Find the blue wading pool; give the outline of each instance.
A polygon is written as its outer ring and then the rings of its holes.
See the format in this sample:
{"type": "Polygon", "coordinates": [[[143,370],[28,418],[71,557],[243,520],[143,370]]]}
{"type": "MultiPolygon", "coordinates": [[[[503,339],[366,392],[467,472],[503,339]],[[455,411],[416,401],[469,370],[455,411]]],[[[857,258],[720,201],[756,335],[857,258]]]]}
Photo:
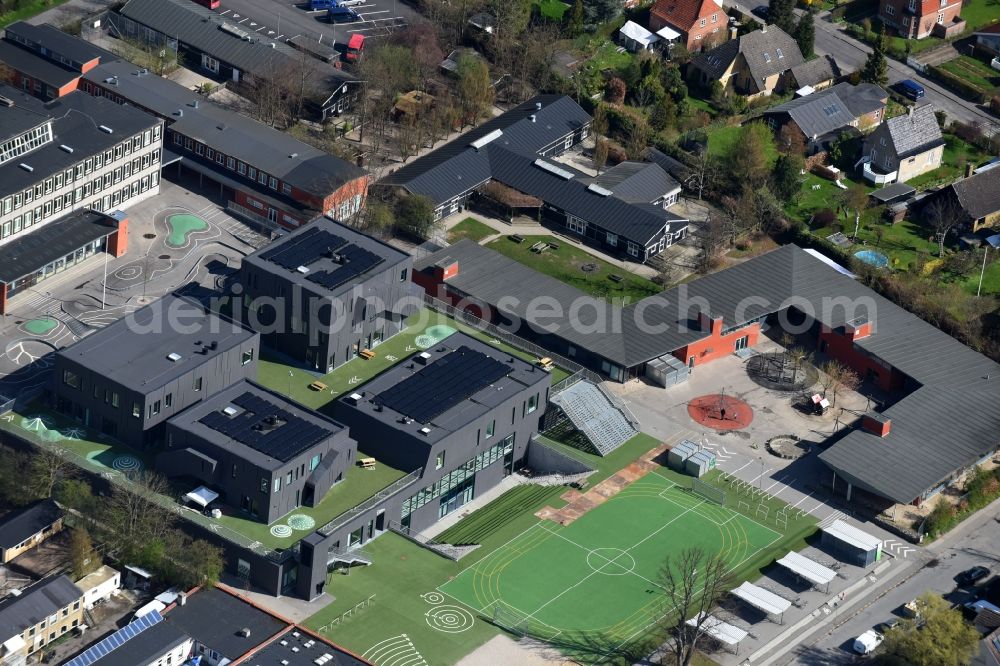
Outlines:
{"type": "Polygon", "coordinates": [[[885,254],[872,250],[861,250],[854,254],[855,257],[864,262],[877,268],[884,268],[888,266],[889,262],[888,258],[885,254]]]}

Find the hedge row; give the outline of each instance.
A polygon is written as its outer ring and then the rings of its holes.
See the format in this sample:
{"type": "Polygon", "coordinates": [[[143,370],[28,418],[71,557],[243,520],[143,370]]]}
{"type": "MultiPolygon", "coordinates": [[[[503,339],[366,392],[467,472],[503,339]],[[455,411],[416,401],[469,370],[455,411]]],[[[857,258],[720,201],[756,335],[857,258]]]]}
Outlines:
{"type": "Polygon", "coordinates": [[[928,66],[928,71],[932,77],[957,94],[968,100],[978,103],[985,103],[987,99],[986,91],[979,87],[946,70],[936,66],[928,66]]]}

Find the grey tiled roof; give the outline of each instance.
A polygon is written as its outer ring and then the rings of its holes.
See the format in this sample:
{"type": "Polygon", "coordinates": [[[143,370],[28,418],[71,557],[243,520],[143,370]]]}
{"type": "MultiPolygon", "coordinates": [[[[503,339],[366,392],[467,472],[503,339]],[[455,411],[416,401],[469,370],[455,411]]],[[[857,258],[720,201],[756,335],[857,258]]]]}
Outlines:
{"type": "Polygon", "coordinates": [[[802,64],[804,60],[795,40],[776,26],[768,25],[761,29],[747,33],[699,55],[693,61],[696,67],[704,72],[712,79],[719,79],[731,63],[742,53],[756,90],[761,90],[764,79],[802,64]]]}
{"type": "Polygon", "coordinates": [[[796,83],[799,87],[812,86],[831,80],[835,77],[834,67],[835,63],[831,58],[824,56],[820,56],[791,68],[791,72],[795,79],[796,83]]]}
{"type": "Polygon", "coordinates": [[[953,182],[952,187],[964,211],[973,219],[983,218],[1000,210],[1000,166],[981,172],[970,177],[953,182]]]}
{"type": "Polygon", "coordinates": [[[926,104],[913,110],[909,113],[892,118],[884,122],[898,157],[901,158],[920,153],[943,143],[943,138],[932,105],[926,104]]]}
{"type": "Polygon", "coordinates": [[[850,125],[861,116],[883,107],[888,96],[880,87],[866,83],[855,86],[848,83],[842,83],[832,87],[785,103],[768,110],[765,115],[786,113],[792,118],[803,133],[810,137],[817,137],[850,125]]]}
{"type": "Polygon", "coordinates": [[[4,515],[0,517],[0,548],[11,548],[19,544],[58,521],[64,514],[52,499],[43,499],[32,504],[4,515]]]}
{"type": "Polygon", "coordinates": [[[653,162],[623,162],[588,180],[613,192],[615,197],[630,203],[649,203],[662,196],[681,187],[663,168],[653,162]]]}
{"type": "Polygon", "coordinates": [[[40,580],[21,591],[20,595],[7,597],[0,602],[0,640],[4,641],[47,618],[61,609],[83,598],[83,592],[78,588],[65,575],[57,575],[40,580]]]}

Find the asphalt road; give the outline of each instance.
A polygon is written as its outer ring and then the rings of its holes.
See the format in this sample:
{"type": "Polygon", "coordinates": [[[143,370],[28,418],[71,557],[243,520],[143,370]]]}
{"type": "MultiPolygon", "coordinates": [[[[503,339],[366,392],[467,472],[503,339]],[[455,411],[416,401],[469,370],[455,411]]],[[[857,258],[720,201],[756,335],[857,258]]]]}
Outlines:
{"type": "Polygon", "coordinates": [[[990,568],[993,574],[1000,574],[1000,502],[996,502],[959,526],[955,531],[926,549],[924,566],[902,581],[891,581],[889,590],[879,590],[876,597],[861,606],[851,609],[850,614],[831,629],[812,637],[794,651],[792,663],[804,666],[817,666],[852,663],[857,658],[850,649],[855,638],[878,623],[900,616],[901,606],[926,591],[931,591],[941,594],[952,603],[963,603],[974,598],[970,590],[957,588],[954,578],[959,573],[975,565],[982,565],[990,568]]]}
{"type": "MultiPolygon", "coordinates": [[[[888,59],[890,85],[907,78],[921,83],[926,92],[926,101],[933,104],[936,108],[945,110],[951,119],[956,119],[967,123],[979,122],[1000,132],[1000,120],[972,103],[962,99],[934,82],[922,76],[916,70],[892,58],[888,59]]],[[[854,39],[838,28],[838,25],[818,16],[816,22],[815,50],[818,55],[831,55],[840,66],[842,72],[848,73],[861,67],[872,48],[854,39]]],[[[740,2],[727,0],[726,4],[737,7],[746,13],[758,6],[766,6],[767,3],[754,0],[744,0],[740,2]]]]}

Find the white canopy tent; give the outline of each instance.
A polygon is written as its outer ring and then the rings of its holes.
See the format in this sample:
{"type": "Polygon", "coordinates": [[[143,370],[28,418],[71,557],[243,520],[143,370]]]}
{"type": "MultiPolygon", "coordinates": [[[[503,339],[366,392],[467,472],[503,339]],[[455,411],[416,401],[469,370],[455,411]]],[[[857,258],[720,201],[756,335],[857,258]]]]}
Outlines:
{"type": "Polygon", "coordinates": [[[829,584],[837,575],[835,571],[808,558],[794,551],[790,551],[787,555],[776,562],[801,578],[802,578],[817,586],[822,585],[828,588],[829,584]]]}
{"type": "Polygon", "coordinates": [[[655,33],[659,37],[667,42],[671,42],[676,39],[680,37],[680,33],[673,29],[668,26],[665,26],[655,33]]]}
{"type": "MultiPolygon", "coordinates": [[[[734,654],[738,649],[740,642],[748,636],[748,632],[735,625],[731,624],[711,615],[703,621],[702,627],[705,633],[714,639],[727,646],[734,649],[734,654]]],[[[687,626],[696,627],[705,613],[700,613],[697,616],[686,621],[687,626]]]]}
{"type": "Polygon", "coordinates": [[[203,508],[205,508],[212,502],[218,498],[219,494],[203,486],[202,486],[188,493],[184,497],[185,499],[199,505],[203,508]]]}
{"type": "Polygon", "coordinates": [[[791,605],[790,601],[764,588],[749,582],[745,582],[737,588],[730,591],[733,595],[770,616],[777,616],[779,619],[778,623],[783,625],[783,614],[791,605]]]}
{"type": "Polygon", "coordinates": [[[659,37],[640,25],[632,21],[627,21],[619,31],[620,35],[624,38],[626,48],[630,50],[649,50],[653,44],[659,40],[659,37]]]}

